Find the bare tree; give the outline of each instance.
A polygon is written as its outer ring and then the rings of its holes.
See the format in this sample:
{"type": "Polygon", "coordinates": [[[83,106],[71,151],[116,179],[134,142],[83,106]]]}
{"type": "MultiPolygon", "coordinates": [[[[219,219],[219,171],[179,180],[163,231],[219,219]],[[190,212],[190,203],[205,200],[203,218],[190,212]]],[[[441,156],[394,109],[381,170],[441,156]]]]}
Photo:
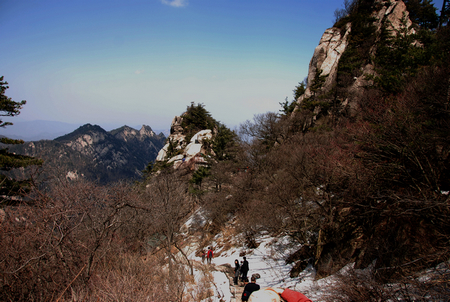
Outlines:
{"type": "Polygon", "coordinates": [[[340,9],[336,9],[334,13],[335,19],[334,23],[336,23],[343,19],[343,18],[347,16],[351,13],[357,8],[358,2],[359,1],[353,0],[345,0],[344,3],[344,8],[340,9]]]}
{"type": "Polygon", "coordinates": [[[241,138],[241,140],[247,142],[258,141],[269,148],[275,144],[280,143],[284,140],[287,133],[287,125],[281,122],[280,116],[278,114],[271,112],[267,112],[267,113],[255,115],[252,122],[248,120],[240,125],[239,133],[238,133],[241,138]]]}
{"type": "MultiPolygon", "coordinates": [[[[193,203],[191,198],[188,193],[188,189],[187,182],[172,171],[164,171],[160,174],[150,179],[144,191],[141,196],[142,205],[147,211],[155,229],[161,236],[163,245],[166,251],[169,270],[169,279],[174,280],[174,270],[173,265],[174,255],[171,249],[179,247],[179,236],[181,228],[187,217],[192,211],[193,207],[193,203]]],[[[169,288],[169,291],[175,292],[173,288],[169,288]]],[[[169,282],[169,287],[173,285],[169,282]]]]}
{"type": "Polygon", "coordinates": [[[0,225],[0,243],[3,260],[0,264],[1,287],[5,289],[1,291],[0,300],[28,300],[41,301],[67,297],[73,288],[87,287],[99,264],[112,250],[117,251],[113,246],[119,235],[120,228],[132,219],[134,210],[129,205],[133,197],[131,187],[125,184],[117,184],[112,187],[101,187],[95,184],[86,182],[60,182],[46,192],[37,192],[30,197],[35,201],[31,204],[4,208],[5,217],[0,225]]]}

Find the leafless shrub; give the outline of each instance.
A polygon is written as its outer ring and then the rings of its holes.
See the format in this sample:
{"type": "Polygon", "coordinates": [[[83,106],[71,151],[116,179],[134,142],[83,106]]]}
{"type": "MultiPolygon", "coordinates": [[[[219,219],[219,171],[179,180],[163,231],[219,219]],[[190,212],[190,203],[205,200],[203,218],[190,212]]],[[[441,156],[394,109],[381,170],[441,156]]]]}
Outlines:
{"type": "Polygon", "coordinates": [[[148,219],[152,220],[153,226],[155,230],[155,234],[160,236],[160,245],[165,249],[167,256],[170,280],[174,278],[172,265],[174,256],[172,249],[175,247],[184,256],[192,270],[192,266],[190,262],[179,247],[181,228],[189,214],[193,213],[193,201],[188,192],[187,182],[175,172],[169,171],[165,171],[160,174],[150,179],[145,189],[141,193],[139,197],[140,208],[146,212],[148,219]]]}
{"type": "Polygon", "coordinates": [[[99,264],[98,268],[87,286],[73,287],[71,292],[71,296],[59,301],[83,301],[87,302],[102,301],[128,301],[132,302],[149,301],[199,301],[189,297],[191,293],[186,291],[186,284],[191,281],[186,278],[188,276],[184,267],[176,265],[173,267],[176,273],[174,278],[170,280],[167,270],[164,259],[159,255],[148,256],[144,258],[132,253],[121,253],[117,254],[111,254],[107,261],[106,260],[99,264]],[[174,291],[169,288],[169,284],[172,284],[174,291]]]}
{"type": "Polygon", "coordinates": [[[201,268],[200,278],[195,281],[195,284],[191,284],[188,291],[187,289],[185,301],[214,301],[214,292],[212,287],[213,285],[213,277],[210,272],[207,268],[201,268]]]}
{"type": "Polygon", "coordinates": [[[422,271],[419,276],[404,276],[394,283],[383,283],[378,279],[376,270],[367,269],[363,270],[352,269],[346,270],[336,275],[336,280],[328,285],[329,290],[325,297],[325,301],[409,301],[447,301],[450,293],[450,288],[448,284],[448,279],[450,275],[450,270],[448,262],[444,263],[432,270],[422,271]]]}
{"type": "Polygon", "coordinates": [[[120,228],[133,217],[133,209],[129,206],[133,195],[128,185],[118,184],[113,187],[102,187],[86,182],[63,182],[55,185],[52,189],[45,193],[37,191],[31,196],[35,202],[31,205],[25,205],[3,208],[7,217],[0,225],[0,248],[3,259],[0,263],[1,287],[0,301],[18,300],[37,301],[62,299],[69,297],[72,289],[86,286],[97,268],[99,262],[113,250],[117,252],[123,249],[117,244],[121,241],[120,228]]]}
{"type": "Polygon", "coordinates": [[[337,23],[352,12],[357,8],[358,2],[357,0],[344,0],[344,8],[340,9],[336,9],[334,13],[335,21],[334,20],[335,25],[337,23]]]}
{"type": "Polygon", "coordinates": [[[268,112],[267,113],[255,115],[252,121],[248,120],[241,124],[239,130],[239,135],[243,141],[250,142],[254,140],[257,140],[269,146],[273,145],[275,143],[280,143],[282,140],[285,133],[284,124],[280,123],[280,117],[276,113],[268,112]]]}

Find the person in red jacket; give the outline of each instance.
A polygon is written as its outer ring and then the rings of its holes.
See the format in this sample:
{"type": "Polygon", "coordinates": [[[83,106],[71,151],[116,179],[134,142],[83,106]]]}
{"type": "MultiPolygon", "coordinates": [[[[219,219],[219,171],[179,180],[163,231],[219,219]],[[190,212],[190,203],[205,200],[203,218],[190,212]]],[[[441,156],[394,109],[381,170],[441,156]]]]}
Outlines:
{"type": "Polygon", "coordinates": [[[211,261],[213,257],[213,252],[211,247],[209,247],[207,253],[207,263],[210,264],[211,264],[211,261]]]}
{"type": "Polygon", "coordinates": [[[291,290],[287,288],[286,288],[281,295],[281,299],[282,298],[288,302],[312,302],[311,300],[301,293],[296,291],[291,290]]]}

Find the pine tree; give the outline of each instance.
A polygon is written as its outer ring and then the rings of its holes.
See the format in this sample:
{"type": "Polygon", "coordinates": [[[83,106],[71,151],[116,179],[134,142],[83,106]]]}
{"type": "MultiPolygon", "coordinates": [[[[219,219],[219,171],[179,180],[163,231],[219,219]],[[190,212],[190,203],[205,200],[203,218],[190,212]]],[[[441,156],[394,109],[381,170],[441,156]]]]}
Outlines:
{"type": "Polygon", "coordinates": [[[440,20],[440,26],[444,26],[448,25],[449,18],[450,14],[450,3],[448,0],[444,0],[443,3],[441,11],[440,20]]]}
{"type": "Polygon", "coordinates": [[[431,0],[405,0],[406,7],[409,13],[409,18],[415,23],[424,28],[429,29],[433,29],[437,27],[439,23],[439,17],[436,12],[436,9],[433,4],[431,0]]]}
{"type": "MultiPolygon", "coordinates": [[[[14,196],[19,196],[29,190],[30,180],[17,180],[9,176],[6,172],[13,170],[11,169],[26,167],[33,165],[42,165],[42,160],[27,156],[10,153],[7,148],[0,149],[0,204],[11,203],[18,198],[11,198],[14,196]]],[[[5,92],[9,87],[3,76],[0,76],[0,117],[5,116],[13,117],[20,114],[20,110],[26,103],[26,101],[16,102],[5,95],[5,92]]],[[[9,145],[14,144],[21,144],[25,141],[12,139],[3,137],[0,139],[0,143],[9,145]]],[[[0,127],[5,127],[13,124],[10,122],[6,122],[0,119],[0,127]]]]}

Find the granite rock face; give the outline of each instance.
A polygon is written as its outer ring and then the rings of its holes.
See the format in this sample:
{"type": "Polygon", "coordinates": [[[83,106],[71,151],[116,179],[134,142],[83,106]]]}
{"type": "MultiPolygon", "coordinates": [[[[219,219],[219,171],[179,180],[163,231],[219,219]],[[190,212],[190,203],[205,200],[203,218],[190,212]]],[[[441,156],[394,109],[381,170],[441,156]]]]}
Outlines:
{"type": "Polygon", "coordinates": [[[173,163],[175,169],[184,164],[189,166],[206,163],[202,155],[206,153],[204,142],[213,138],[213,131],[209,129],[202,130],[193,135],[189,142],[186,141],[186,135],[183,134],[183,128],[182,126],[183,116],[175,116],[171,125],[171,133],[167,139],[166,143],[162,149],[158,153],[156,161],[166,161],[169,163],[173,163]],[[170,154],[169,150],[170,148],[174,149],[176,155],[170,154]]]}
{"type": "MultiPolygon", "coordinates": [[[[338,67],[340,59],[348,47],[352,29],[352,25],[350,22],[339,28],[335,27],[327,29],[322,36],[318,45],[315,49],[314,53],[309,65],[308,79],[305,93],[297,99],[297,106],[301,106],[304,101],[311,97],[314,93],[311,88],[318,72],[326,78],[318,94],[323,96],[330,92],[336,85],[336,80],[338,72],[338,67]]],[[[379,10],[373,12],[372,17],[376,18],[373,24],[376,29],[376,35],[380,35],[383,26],[390,30],[393,35],[401,34],[403,28],[408,28],[407,34],[414,34],[414,29],[410,28],[412,23],[408,16],[410,16],[403,1],[399,0],[377,0],[376,3],[379,8],[379,10]]],[[[353,79],[353,84],[348,89],[348,98],[342,101],[342,110],[351,110],[356,104],[363,92],[364,87],[372,83],[367,79],[367,75],[375,75],[373,65],[369,63],[361,68],[361,75],[353,79]]],[[[372,56],[376,53],[376,44],[369,51],[372,56]]],[[[316,116],[314,116],[310,124],[315,122],[316,116]]]]}

